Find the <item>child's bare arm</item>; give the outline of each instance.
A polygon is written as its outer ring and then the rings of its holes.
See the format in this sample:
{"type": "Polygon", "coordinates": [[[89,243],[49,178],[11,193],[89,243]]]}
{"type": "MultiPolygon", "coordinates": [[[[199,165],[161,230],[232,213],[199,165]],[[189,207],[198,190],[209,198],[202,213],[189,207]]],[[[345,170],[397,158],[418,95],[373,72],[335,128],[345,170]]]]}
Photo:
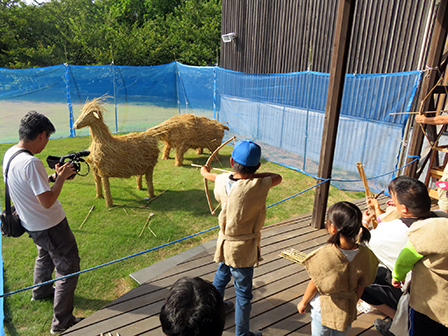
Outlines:
{"type": "Polygon", "coordinates": [[[255,178],[258,178],[271,177],[272,183],[271,187],[273,187],[281,183],[282,179],[282,176],[280,175],[279,174],[266,172],[267,173],[256,173],[252,176],[255,178]]]}
{"type": "Polygon", "coordinates": [[[310,280],[310,281],[301,300],[297,306],[297,308],[300,314],[306,313],[305,312],[306,308],[308,304],[311,300],[317,293],[318,292],[313,280],[310,280]]]}
{"type": "Polygon", "coordinates": [[[207,167],[203,166],[200,171],[202,176],[208,180],[214,182],[215,182],[217,174],[215,173],[211,173],[210,171],[211,167],[207,167]]]}

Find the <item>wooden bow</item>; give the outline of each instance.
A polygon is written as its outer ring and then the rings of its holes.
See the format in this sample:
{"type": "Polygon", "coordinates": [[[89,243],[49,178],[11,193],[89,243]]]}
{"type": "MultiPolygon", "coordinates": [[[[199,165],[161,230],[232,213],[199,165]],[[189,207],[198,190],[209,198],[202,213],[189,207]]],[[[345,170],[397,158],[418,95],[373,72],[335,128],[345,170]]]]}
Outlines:
{"type": "MultiPolygon", "coordinates": [[[[372,197],[367,181],[363,166],[361,162],[356,163],[362,181],[364,185],[365,190],[366,198],[367,199],[372,197]]],[[[374,215],[372,218],[372,225],[374,229],[378,226],[378,222],[377,222],[375,209],[373,206],[369,206],[369,213],[373,213],[374,215]]]]}
{"type": "MultiPolygon", "coordinates": [[[[210,167],[210,164],[214,157],[222,148],[233,140],[237,138],[234,136],[228,140],[220,145],[210,156],[205,164],[205,167],[210,167]]],[[[205,177],[204,179],[204,185],[207,201],[212,215],[214,215],[219,206],[218,204],[218,207],[214,209],[212,205],[209,193],[208,186],[208,181],[205,177]]]]}

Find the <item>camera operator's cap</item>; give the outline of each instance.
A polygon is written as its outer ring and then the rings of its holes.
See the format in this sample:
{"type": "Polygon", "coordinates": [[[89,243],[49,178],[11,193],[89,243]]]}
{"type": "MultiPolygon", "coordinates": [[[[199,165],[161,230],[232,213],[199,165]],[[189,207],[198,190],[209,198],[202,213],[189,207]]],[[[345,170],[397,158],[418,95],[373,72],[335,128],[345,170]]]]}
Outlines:
{"type": "Polygon", "coordinates": [[[250,167],[256,166],[260,163],[261,153],[261,147],[257,144],[250,140],[243,140],[237,142],[232,152],[232,159],[236,162],[242,165],[247,166],[252,166],[250,167]]]}

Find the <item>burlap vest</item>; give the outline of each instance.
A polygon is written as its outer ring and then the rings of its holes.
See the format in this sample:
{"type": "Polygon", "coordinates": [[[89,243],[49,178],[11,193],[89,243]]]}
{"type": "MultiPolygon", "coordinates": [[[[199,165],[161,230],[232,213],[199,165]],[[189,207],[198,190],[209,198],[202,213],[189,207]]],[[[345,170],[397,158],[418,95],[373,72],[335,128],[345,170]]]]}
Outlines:
{"type": "Polygon", "coordinates": [[[322,325],[340,331],[346,331],[348,326],[356,319],[357,313],[356,305],[358,299],[356,293],[357,286],[367,286],[373,282],[377,272],[378,260],[374,254],[365,246],[359,246],[359,251],[353,260],[350,263],[339,248],[331,244],[323,247],[312,253],[305,259],[303,263],[316,286],[320,294],[322,325]]]}
{"type": "Polygon", "coordinates": [[[214,191],[215,197],[221,204],[222,209],[219,215],[219,224],[220,228],[214,260],[236,268],[249,267],[253,266],[262,260],[260,249],[260,231],[264,225],[266,214],[266,198],[272,183],[271,177],[251,179],[243,179],[234,184],[229,195],[226,194],[225,187],[230,174],[221,174],[216,177],[214,191]]]}

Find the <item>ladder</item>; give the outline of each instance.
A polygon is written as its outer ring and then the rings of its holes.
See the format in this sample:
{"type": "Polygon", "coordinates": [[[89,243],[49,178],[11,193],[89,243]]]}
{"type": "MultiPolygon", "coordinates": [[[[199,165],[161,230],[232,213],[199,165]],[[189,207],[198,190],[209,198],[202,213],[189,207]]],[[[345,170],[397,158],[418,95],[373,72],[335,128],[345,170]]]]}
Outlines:
{"type": "MultiPolygon", "coordinates": [[[[447,126],[445,123],[440,129],[434,142],[431,146],[430,156],[428,169],[426,178],[425,179],[425,184],[428,188],[428,192],[431,198],[438,199],[438,193],[436,188],[431,187],[435,185],[434,183],[442,178],[443,171],[445,167],[448,162],[448,145],[439,145],[439,139],[446,130],[447,126]],[[440,164],[439,156],[439,152],[443,152],[444,156],[442,164],[440,164]]],[[[432,93],[439,95],[438,100],[436,111],[436,116],[440,114],[446,102],[448,87],[447,85],[439,85],[435,87],[432,93]]]]}

